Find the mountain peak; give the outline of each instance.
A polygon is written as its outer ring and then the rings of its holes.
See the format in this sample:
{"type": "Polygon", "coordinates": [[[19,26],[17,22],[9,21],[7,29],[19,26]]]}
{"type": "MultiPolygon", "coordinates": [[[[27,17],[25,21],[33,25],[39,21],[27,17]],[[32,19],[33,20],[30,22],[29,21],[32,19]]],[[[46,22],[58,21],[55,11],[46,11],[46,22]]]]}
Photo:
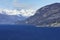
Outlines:
{"type": "Polygon", "coordinates": [[[27,24],[36,25],[43,26],[60,26],[60,7],[60,3],[54,3],[49,5],[48,5],[41,8],[36,11],[35,15],[31,17],[26,20],[27,24]],[[58,25],[58,24],[59,24],[59,25],[58,25]]]}
{"type": "Polygon", "coordinates": [[[41,16],[46,12],[50,10],[53,10],[60,9],[60,3],[52,3],[54,4],[47,5],[41,8],[36,11],[35,15],[39,15],[38,14],[41,16]]]}
{"type": "MultiPolygon", "coordinates": [[[[53,3],[53,5],[60,5],[60,3],[53,3]]],[[[52,5],[52,4],[51,3],[51,5],[52,5]]]]}
{"type": "Polygon", "coordinates": [[[52,3],[54,4],[50,4],[50,6],[59,6],[60,8],[60,3],[52,3]]]}

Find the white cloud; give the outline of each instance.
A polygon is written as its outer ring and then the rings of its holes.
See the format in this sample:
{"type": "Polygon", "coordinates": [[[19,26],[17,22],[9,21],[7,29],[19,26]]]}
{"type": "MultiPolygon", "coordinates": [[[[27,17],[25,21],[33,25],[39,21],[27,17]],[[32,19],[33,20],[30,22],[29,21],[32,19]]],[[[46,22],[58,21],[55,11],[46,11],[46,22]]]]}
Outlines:
{"type": "Polygon", "coordinates": [[[0,9],[0,13],[9,15],[20,15],[28,17],[31,16],[35,14],[35,10],[31,9],[26,10],[24,9],[18,10],[14,10],[4,9],[0,9]],[[3,12],[4,12],[5,13],[3,13],[3,12]]]}
{"type": "Polygon", "coordinates": [[[31,16],[35,14],[35,10],[29,9],[30,10],[25,10],[23,9],[19,12],[24,16],[31,16]]]}

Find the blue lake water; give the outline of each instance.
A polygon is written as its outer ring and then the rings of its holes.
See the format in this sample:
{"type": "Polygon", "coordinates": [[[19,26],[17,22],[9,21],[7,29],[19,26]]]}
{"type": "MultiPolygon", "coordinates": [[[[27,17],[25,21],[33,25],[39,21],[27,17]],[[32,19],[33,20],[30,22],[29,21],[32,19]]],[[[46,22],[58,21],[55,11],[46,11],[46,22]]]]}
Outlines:
{"type": "Polygon", "coordinates": [[[37,27],[29,25],[0,25],[0,40],[60,40],[60,28],[55,28],[51,27],[53,28],[41,27],[37,27]]]}

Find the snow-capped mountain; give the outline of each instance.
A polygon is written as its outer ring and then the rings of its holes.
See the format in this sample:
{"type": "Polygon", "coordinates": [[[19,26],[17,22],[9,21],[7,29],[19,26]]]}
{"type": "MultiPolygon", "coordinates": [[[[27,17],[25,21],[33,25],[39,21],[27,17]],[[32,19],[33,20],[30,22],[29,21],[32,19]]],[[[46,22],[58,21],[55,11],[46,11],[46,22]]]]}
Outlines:
{"type": "Polygon", "coordinates": [[[12,10],[4,9],[0,9],[0,24],[14,24],[18,21],[24,20],[29,17],[33,15],[34,15],[34,13],[35,11],[30,9],[28,10],[22,10],[24,9],[20,10],[12,10]]]}
{"type": "Polygon", "coordinates": [[[29,17],[35,14],[35,10],[30,9],[26,10],[24,9],[18,10],[14,10],[4,9],[0,9],[0,13],[2,14],[11,15],[17,15],[17,16],[21,15],[25,17],[29,17]]]}

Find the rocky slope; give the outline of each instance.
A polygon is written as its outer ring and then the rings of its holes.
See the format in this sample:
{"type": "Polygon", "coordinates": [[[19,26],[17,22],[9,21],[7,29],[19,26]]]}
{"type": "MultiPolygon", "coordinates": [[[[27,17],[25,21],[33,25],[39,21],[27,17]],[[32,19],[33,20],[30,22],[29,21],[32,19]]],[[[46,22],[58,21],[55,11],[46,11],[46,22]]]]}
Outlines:
{"type": "Polygon", "coordinates": [[[26,24],[29,24],[39,26],[48,26],[46,27],[51,26],[49,27],[54,26],[60,26],[60,25],[57,24],[60,24],[60,3],[53,3],[55,4],[51,4],[43,7],[37,10],[34,16],[32,16],[23,22],[26,24]]]}

